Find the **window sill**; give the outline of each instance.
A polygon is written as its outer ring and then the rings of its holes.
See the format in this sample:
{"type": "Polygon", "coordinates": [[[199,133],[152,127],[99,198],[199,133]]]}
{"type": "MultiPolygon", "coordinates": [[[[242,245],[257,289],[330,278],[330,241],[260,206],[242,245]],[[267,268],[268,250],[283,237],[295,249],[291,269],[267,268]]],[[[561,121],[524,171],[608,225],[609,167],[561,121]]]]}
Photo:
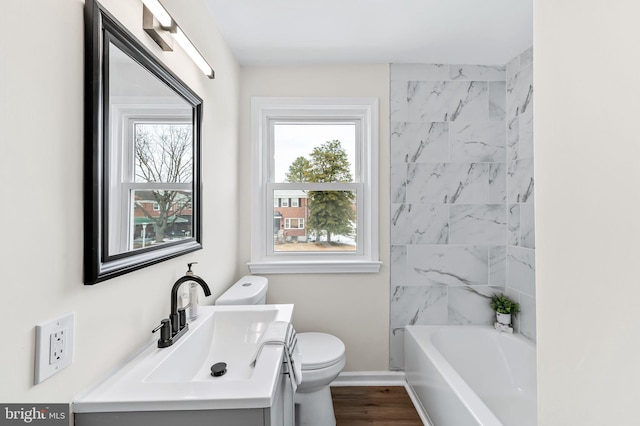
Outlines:
{"type": "Polygon", "coordinates": [[[286,261],[250,262],[247,264],[252,274],[303,274],[308,273],[312,274],[325,273],[378,273],[382,263],[378,261],[324,261],[286,261]]]}

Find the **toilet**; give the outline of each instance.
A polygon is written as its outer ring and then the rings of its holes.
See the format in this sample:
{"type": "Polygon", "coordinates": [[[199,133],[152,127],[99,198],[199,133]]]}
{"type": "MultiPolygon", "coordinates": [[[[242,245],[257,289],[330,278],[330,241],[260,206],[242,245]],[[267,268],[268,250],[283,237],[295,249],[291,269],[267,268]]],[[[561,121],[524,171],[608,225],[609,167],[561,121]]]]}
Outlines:
{"type": "MultiPolygon", "coordinates": [[[[296,426],[335,426],[336,424],[329,385],[337,377],[344,367],[346,362],[344,343],[338,338],[330,334],[314,332],[297,333],[298,344],[301,360],[302,380],[296,391],[294,399],[296,411],[296,426]]],[[[257,276],[245,276],[239,280],[216,300],[216,305],[250,305],[265,304],[268,285],[268,278],[257,276]]]]}

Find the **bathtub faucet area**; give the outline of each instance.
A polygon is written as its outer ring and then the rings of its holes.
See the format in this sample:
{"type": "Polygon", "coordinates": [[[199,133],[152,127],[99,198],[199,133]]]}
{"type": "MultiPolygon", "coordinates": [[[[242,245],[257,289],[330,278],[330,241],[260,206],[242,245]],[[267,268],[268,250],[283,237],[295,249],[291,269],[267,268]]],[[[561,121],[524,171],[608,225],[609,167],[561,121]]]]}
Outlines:
{"type": "MultiPolygon", "coordinates": [[[[195,282],[201,286],[204,292],[205,296],[210,296],[211,292],[209,287],[203,279],[191,273],[187,273],[176,281],[173,286],[171,292],[171,309],[169,318],[162,320],[160,325],[151,331],[154,333],[160,330],[160,337],[158,341],[158,348],[164,348],[170,346],[174,343],[188,331],[188,324],[187,324],[185,307],[178,309],[178,291],[182,284],[188,282],[195,282]]],[[[189,271],[191,271],[191,264],[189,264],[189,271]]],[[[195,303],[193,300],[191,303],[195,303]]]]}

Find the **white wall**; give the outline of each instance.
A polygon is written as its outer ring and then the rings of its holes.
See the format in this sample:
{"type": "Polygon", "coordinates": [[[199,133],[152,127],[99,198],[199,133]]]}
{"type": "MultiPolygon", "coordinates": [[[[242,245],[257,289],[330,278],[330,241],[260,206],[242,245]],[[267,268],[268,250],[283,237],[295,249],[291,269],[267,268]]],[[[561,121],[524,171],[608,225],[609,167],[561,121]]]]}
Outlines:
{"type": "Polygon", "coordinates": [[[388,370],[389,284],[389,95],[389,65],[362,65],[355,66],[270,67],[251,67],[243,69],[241,75],[241,147],[240,156],[247,161],[241,161],[239,179],[241,196],[240,223],[247,225],[241,228],[239,266],[241,273],[249,273],[246,264],[250,259],[250,212],[251,204],[250,165],[251,151],[250,128],[250,97],[255,96],[291,96],[378,97],[380,109],[379,150],[380,155],[379,198],[379,212],[380,258],[384,265],[378,274],[360,274],[270,275],[268,303],[295,303],[294,324],[299,332],[308,331],[322,331],[336,335],[345,342],[347,354],[346,371],[359,371],[388,370]]]}
{"type": "Polygon", "coordinates": [[[178,22],[216,69],[217,79],[209,81],[182,52],[162,53],[141,29],[142,3],[138,0],[102,0],[103,5],[204,99],[203,149],[204,213],[204,249],[94,286],[84,286],[82,282],[83,180],[83,0],[3,0],[0,5],[0,122],[2,145],[0,168],[2,243],[0,247],[0,288],[2,304],[3,331],[0,355],[0,402],[68,402],[143,343],[151,339],[151,329],[169,312],[170,290],[173,282],[185,272],[187,261],[198,261],[195,271],[208,281],[216,296],[236,277],[237,206],[238,202],[235,178],[237,171],[239,67],[219,36],[201,1],[192,1],[187,5],[177,0],[164,0],[169,10],[181,5],[174,13],[178,22]],[[70,367],[37,386],[33,385],[34,325],[68,312],[76,313],[75,358],[70,367]]]}
{"type": "Polygon", "coordinates": [[[638,384],[640,380],[640,269],[640,134],[638,130],[638,116],[640,112],[640,52],[638,48],[640,3],[573,0],[536,0],[534,23],[534,84],[536,92],[534,115],[535,136],[537,308],[539,425],[638,425],[638,384]]]}

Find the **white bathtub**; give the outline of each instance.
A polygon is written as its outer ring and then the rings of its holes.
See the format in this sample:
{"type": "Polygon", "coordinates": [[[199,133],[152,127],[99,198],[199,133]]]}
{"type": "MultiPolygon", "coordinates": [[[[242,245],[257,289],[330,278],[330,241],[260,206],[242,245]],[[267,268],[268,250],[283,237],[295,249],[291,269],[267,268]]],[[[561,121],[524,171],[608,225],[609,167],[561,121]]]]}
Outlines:
{"type": "Polygon", "coordinates": [[[534,344],[520,336],[501,333],[489,326],[407,326],[405,334],[405,369],[407,380],[429,417],[435,426],[465,426],[470,425],[493,426],[533,426],[537,425],[536,406],[536,353],[534,344]]]}

